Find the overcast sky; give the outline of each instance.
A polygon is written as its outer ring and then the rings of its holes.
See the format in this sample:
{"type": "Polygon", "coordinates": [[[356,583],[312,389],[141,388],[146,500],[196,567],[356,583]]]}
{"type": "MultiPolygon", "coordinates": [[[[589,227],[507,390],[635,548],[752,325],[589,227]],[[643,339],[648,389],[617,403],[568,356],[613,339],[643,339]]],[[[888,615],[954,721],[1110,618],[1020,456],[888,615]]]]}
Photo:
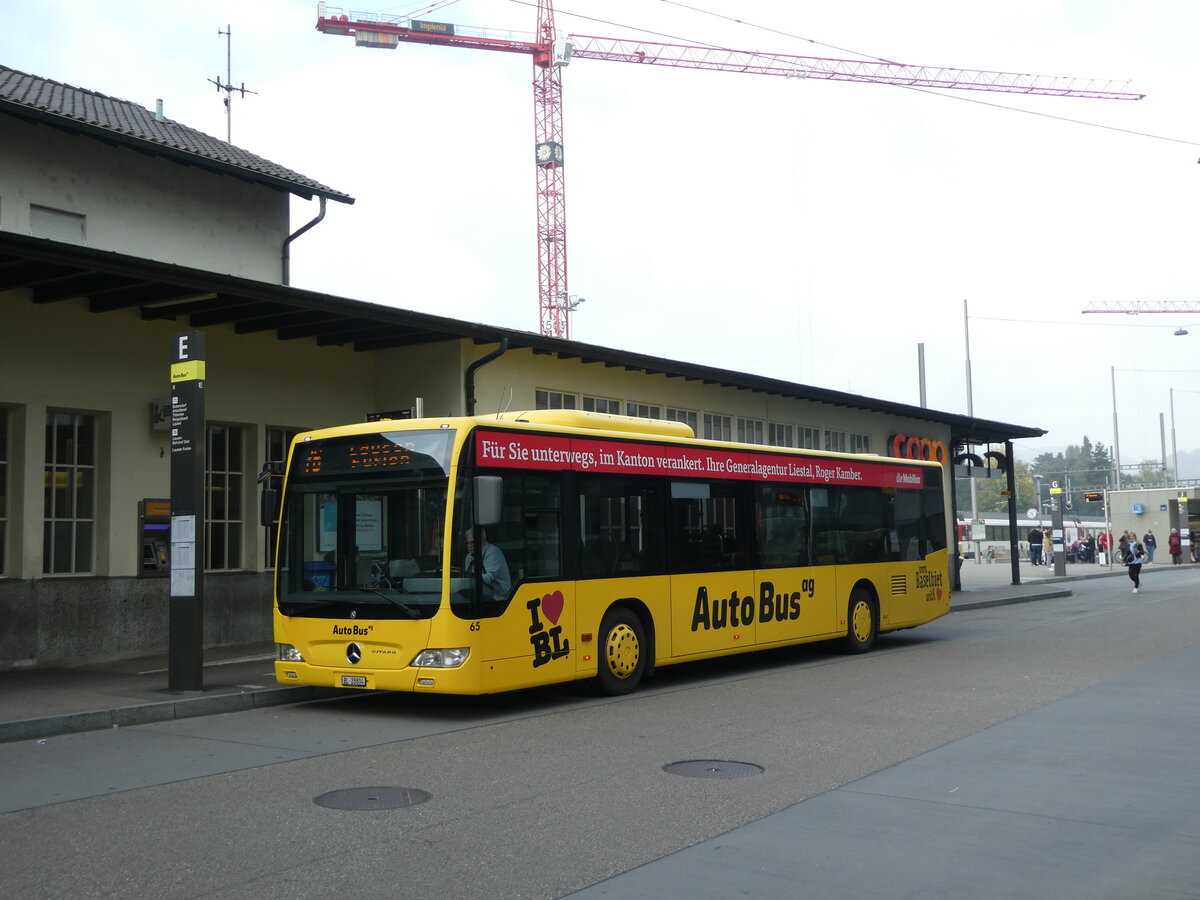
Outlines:
{"type": "MultiPolygon", "coordinates": [[[[1012,0],[1002,3],[874,0],[557,0],[558,31],[841,58],[878,57],[909,64],[1114,79],[1147,97],[1135,102],[919,90],[577,60],[563,73],[570,292],[587,299],[571,322],[577,340],[915,404],[919,401],[917,345],[924,341],[929,407],[966,413],[964,300],[968,301],[975,415],[1050,430],[1045,439],[1018,444],[1028,453],[1060,449],[1083,438],[1113,444],[1112,369],[1116,368],[1121,462],[1160,458],[1160,412],[1171,452],[1170,392],[1179,451],[1200,447],[1200,315],[1082,315],[1095,302],[1200,302],[1196,271],[1200,192],[1200,4],[1190,0],[1012,0]]],[[[353,206],[331,203],[326,220],[293,245],[292,282],[298,287],[518,329],[538,330],[531,60],[521,55],[415,46],[372,51],[315,30],[317,3],[306,0],[248,0],[174,4],[153,0],[46,0],[6,7],[0,64],[153,107],[161,97],[168,117],[222,138],[227,131],[222,96],[208,79],[226,78],[226,25],[232,29],[232,81],[258,93],[233,100],[233,142],[357,198],[353,206]]],[[[462,0],[446,4],[345,7],[499,30],[534,31],[536,2],[462,0]]],[[[293,200],[293,228],[317,214],[316,202],[293,200]]]]}

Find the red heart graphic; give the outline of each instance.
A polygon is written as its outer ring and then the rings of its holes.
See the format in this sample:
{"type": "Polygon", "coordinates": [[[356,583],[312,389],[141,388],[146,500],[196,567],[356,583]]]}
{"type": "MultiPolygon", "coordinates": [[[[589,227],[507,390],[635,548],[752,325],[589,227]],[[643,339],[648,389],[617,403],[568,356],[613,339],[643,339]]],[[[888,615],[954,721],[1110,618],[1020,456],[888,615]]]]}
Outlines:
{"type": "Polygon", "coordinates": [[[940,587],[936,589],[936,594],[937,598],[939,601],[941,600],[943,595],[943,591],[940,587]]]}
{"type": "Polygon", "coordinates": [[[564,607],[564,598],[561,591],[555,591],[554,593],[546,595],[542,598],[541,604],[543,612],[552,623],[557,624],[564,607]]]}

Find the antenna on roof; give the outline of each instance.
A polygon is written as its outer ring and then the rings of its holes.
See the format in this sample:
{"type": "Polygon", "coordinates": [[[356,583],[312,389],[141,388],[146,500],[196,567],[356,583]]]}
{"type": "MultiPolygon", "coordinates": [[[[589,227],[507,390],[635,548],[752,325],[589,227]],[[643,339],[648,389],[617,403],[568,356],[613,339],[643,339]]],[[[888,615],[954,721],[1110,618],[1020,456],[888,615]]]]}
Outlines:
{"type": "Polygon", "coordinates": [[[254,94],[258,92],[247,89],[243,83],[238,87],[233,86],[231,82],[231,25],[227,25],[225,31],[218,30],[218,36],[225,36],[227,44],[227,68],[226,83],[222,84],[219,76],[215,79],[208,79],[220,91],[225,91],[226,95],[223,101],[226,109],[227,127],[227,142],[232,144],[231,129],[231,97],[233,92],[239,92],[243,98],[248,93],[254,94]]]}

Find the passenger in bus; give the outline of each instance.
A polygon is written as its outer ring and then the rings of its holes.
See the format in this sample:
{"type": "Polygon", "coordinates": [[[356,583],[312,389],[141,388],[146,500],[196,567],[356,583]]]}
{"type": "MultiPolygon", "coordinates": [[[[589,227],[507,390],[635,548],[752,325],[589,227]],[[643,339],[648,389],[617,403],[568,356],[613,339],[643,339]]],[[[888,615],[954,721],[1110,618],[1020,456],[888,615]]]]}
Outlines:
{"type": "MultiPolygon", "coordinates": [[[[502,600],[507,598],[511,588],[511,577],[507,562],[501,550],[489,542],[485,531],[481,528],[480,533],[482,544],[481,552],[482,566],[483,598],[502,600]]],[[[473,529],[468,529],[465,533],[467,552],[465,572],[473,572],[475,563],[473,529]]]]}

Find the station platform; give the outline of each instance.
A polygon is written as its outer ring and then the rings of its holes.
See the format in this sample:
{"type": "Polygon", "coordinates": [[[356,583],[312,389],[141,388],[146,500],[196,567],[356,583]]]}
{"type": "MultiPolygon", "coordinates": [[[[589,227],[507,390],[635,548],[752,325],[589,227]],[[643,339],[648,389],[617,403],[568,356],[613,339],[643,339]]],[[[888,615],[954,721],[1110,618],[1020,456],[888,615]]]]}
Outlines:
{"type": "MultiPolygon", "coordinates": [[[[192,693],[168,690],[168,657],[160,655],[74,668],[13,669],[0,672],[0,742],[44,739],[56,735],[236,711],[345,695],[340,691],[303,686],[282,686],[273,681],[274,644],[261,643],[245,646],[209,649],[204,652],[203,689],[192,693]]],[[[1021,563],[1020,584],[1013,584],[1010,564],[966,561],[961,572],[962,590],[952,595],[952,611],[957,611],[1070,596],[1072,583],[1089,578],[1126,577],[1123,569],[1092,564],[1069,564],[1067,576],[1055,576],[1051,570],[1021,563]]],[[[1143,576],[1171,568],[1169,564],[1144,567],[1143,576]]]]}

